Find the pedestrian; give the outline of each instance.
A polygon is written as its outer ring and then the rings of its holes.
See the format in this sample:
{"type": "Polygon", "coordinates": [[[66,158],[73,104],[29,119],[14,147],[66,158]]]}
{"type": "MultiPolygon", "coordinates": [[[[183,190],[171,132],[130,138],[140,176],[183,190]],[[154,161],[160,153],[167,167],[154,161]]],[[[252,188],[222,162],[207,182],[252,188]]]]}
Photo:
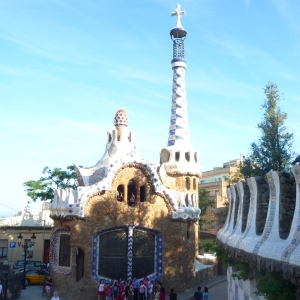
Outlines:
{"type": "Polygon", "coordinates": [[[105,294],[106,300],[111,300],[112,292],[111,288],[109,283],[107,281],[105,288],[105,294]]]}
{"type": "Polygon", "coordinates": [[[148,294],[147,292],[148,296],[148,300],[153,300],[153,281],[151,280],[152,281],[148,281],[147,286],[147,290],[148,294]]]}
{"type": "Polygon", "coordinates": [[[134,300],[138,300],[138,294],[139,286],[139,282],[136,278],[135,276],[133,279],[134,296],[134,300]]]}
{"type": "Polygon", "coordinates": [[[112,291],[113,300],[116,300],[119,293],[118,285],[117,282],[115,282],[114,287],[112,291]]]}
{"type": "Polygon", "coordinates": [[[177,294],[175,293],[175,289],[173,288],[172,287],[169,295],[169,300],[177,300],[177,294]]]}
{"type": "Polygon", "coordinates": [[[3,294],[2,296],[3,289],[3,287],[0,281],[0,297],[3,296],[4,299],[4,292],[3,294]]]}
{"type": "Polygon", "coordinates": [[[203,296],[201,291],[201,287],[199,286],[197,290],[194,294],[194,300],[203,300],[203,296]]]}
{"type": "Polygon", "coordinates": [[[50,299],[50,295],[52,283],[52,280],[50,275],[48,275],[46,281],[46,285],[45,289],[47,297],[47,299],[50,299]]]}
{"type": "Polygon", "coordinates": [[[165,300],[165,288],[161,287],[159,295],[159,300],[165,300]]]}
{"type": "Polygon", "coordinates": [[[204,300],[208,300],[209,292],[208,293],[208,288],[206,287],[204,288],[204,292],[203,296],[204,300]]]}
{"type": "Polygon", "coordinates": [[[123,300],[124,298],[122,294],[122,291],[119,291],[118,296],[117,294],[116,300],[123,300]]]}
{"type": "Polygon", "coordinates": [[[139,289],[140,299],[138,300],[144,300],[145,298],[146,287],[143,283],[143,281],[140,281],[139,289]]]}
{"type": "Polygon", "coordinates": [[[60,300],[59,295],[58,297],[58,293],[59,292],[55,291],[52,298],[50,299],[53,300],[60,300]]]}
{"type": "Polygon", "coordinates": [[[104,281],[102,278],[96,286],[97,291],[98,295],[98,300],[103,300],[104,298],[104,294],[105,286],[104,281]]]}

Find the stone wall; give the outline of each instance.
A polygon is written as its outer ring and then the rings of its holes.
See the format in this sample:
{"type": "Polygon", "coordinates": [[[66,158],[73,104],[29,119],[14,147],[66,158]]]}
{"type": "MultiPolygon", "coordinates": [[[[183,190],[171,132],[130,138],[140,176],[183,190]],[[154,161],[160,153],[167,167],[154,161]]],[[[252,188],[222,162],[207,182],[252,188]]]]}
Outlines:
{"type": "Polygon", "coordinates": [[[284,172],[280,173],[279,172],[281,191],[280,213],[279,218],[280,218],[279,223],[279,234],[282,239],[286,239],[289,235],[293,217],[295,209],[296,193],[296,186],[294,178],[290,176],[291,175],[284,172]]]}
{"type": "MultiPolygon", "coordinates": [[[[71,271],[70,275],[57,274],[53,272],[53,285],[59,292],[63,299],[97,299],[95,286],[97,282],[92,277],[93,247],[93,240],[94,234],[103,229],[131,224],[137,226],[142,226],[155,229],[162,233],[162,245],[163,251],[162,264],[163,270],[162,279],[164,287],[168,290],[173,286],[179,292],[196,285],[199,279],[194,272],[194,266],[195,258],[198,253],[198,224],[195,222],[174,221],[171,217],[171,213],[170,202],[161,195],[153,193],[152,179],[144,170],[134,167],[127,167],[119,171],[116,175],[113,184],[112,191],[101,191],[91,196],[85,206],[85,218],[77,220],[73,219],[68,220],[64,219],[59,220],[55,220],[54,229],[60,226],[66,226],[70,228],[70,233],[72,253],[71,271]],[[121,184],[126,184],[132,179],[139,185],[146,185],[146,202],[138,202],[139,197],[137,194],[137,202],[135,207],[129,207],[126,201],[121,202],[116,200],[116,194],[117,186],[121,184]],[[78,247],[84,252],[84,276],[78,281],[76,281],[76,257],[78,247]]],[[[177,177],[176,182],[178,190],[184,190],[184,179],[177,177]]]]}
{"type": "Polygon", "coordinates": [[[261,235],[263,231],[265,226],[268,209],[269,199],[270,191],[269,193],[269,188],[268,184],[263,177],[256,177],[257,189],[258,189],[257,202],[256,231],[257,235],[261,235]]]}
{"type": "Polygon", "coordinates": [[[246,228],[248,216],[250,204],[250,192],[248,184],[245,182],[243,182],[244,196],[243,203],[242,220],[242,232],[244,232],[246,228]]]}

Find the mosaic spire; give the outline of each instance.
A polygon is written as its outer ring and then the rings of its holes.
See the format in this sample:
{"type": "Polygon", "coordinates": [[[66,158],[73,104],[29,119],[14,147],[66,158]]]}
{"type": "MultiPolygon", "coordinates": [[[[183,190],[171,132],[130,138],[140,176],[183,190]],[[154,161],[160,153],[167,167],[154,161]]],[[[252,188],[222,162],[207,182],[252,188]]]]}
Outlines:
{"type": "Polygon", "coordinates": [[[182,26],[180,20],[181,16],[185,14],[185,11],[180,11],[180,5],[178,4],[174,12],[171,13],[172,16],[177,16],[176,26],[170,31],[170,35],[173,42],[173,60],[171,61],[173,73],[172,101],[171,114],[168,143],[168,146],[184,146],[190,147],[190,138],[188,122],[187,106],[186,97],[185,80],[186,62],[184,58],[184,41],[186,37],[187,33],[182,26]]]}

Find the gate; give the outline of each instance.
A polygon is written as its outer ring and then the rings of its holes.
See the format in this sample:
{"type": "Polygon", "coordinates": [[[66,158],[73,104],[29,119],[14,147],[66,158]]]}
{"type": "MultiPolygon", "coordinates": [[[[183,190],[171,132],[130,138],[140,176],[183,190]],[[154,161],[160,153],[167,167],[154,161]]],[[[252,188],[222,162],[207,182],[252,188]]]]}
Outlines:
{"type": "Polygon", "coordinates": [[[142,278],[147,275],[155,273],[154,268],[155,270],[155,235],[147,231],[143,230],[135,229],[133,232],[133,247],[132,245],[133,252],[132,267],[132,271],[133,277],[142,278]]]}

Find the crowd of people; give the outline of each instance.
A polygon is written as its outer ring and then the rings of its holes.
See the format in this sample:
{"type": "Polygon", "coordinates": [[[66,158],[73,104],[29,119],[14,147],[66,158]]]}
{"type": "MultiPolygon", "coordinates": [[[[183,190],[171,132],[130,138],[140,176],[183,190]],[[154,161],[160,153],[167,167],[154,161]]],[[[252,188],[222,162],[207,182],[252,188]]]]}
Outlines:
{"type": "MultiPolygon", "coordinates": [[[[109,282],[108,281],[100,280],[96,287],[98,295],[98,300],[166,300],[166,293],[164,288],[162,285],[161,279],[157,273],[154,280],[151,280],[145,276],[143,280],[138,280],[135,278],[132,280],[123,281],[121,277],[119,280],[113,280],[109,282]]],[[[177,295],[175,292],[174,288],[172,288],[169,295],[169,300],[177,300],[177,295]]]]}

